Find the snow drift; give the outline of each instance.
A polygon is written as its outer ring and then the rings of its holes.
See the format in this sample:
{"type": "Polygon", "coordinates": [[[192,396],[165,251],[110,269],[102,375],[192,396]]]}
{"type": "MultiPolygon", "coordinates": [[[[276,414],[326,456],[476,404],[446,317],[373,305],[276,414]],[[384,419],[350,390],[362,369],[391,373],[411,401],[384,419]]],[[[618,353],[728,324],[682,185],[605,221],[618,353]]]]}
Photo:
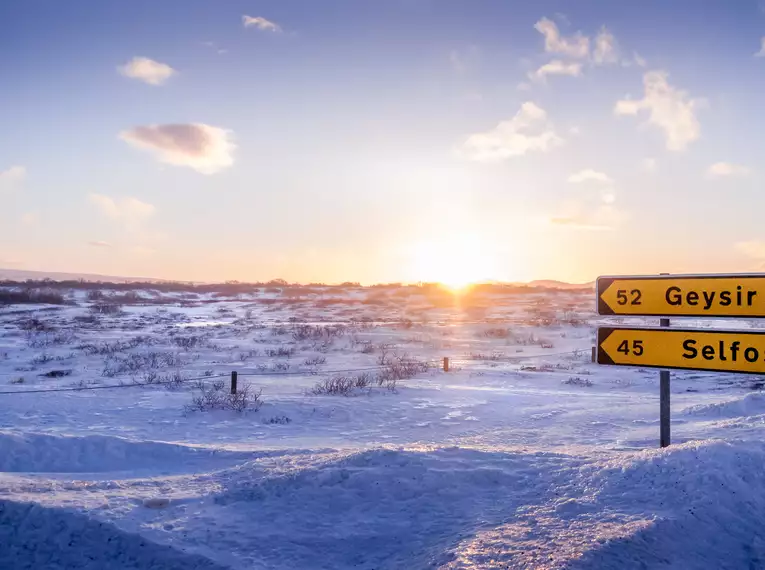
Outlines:
{"type": "Polygon", "coordinates": [[[111,524],[98,522],[83,515],[61,509],[44,508],[38,505],[0,500],[0,568],[7,570],[70,570],[75,568],[81,570],[204,570],[221,570],[225,568],[203,557],[187,554],[166,546],[156,544],[139,536],[121,531],[111,524]]]}
{"type": "Polygon", "coordinates": [[[89,473],[131,470],[171,471],[177,472],[181,469],[199,465],[213,458],[239,460],[253,457],[253,453],[238,453],[150,441],[136,441],[110,436],[92,436],[78,437],[28,433],[0,432],[0,472],[75,473],[89,473]]]}

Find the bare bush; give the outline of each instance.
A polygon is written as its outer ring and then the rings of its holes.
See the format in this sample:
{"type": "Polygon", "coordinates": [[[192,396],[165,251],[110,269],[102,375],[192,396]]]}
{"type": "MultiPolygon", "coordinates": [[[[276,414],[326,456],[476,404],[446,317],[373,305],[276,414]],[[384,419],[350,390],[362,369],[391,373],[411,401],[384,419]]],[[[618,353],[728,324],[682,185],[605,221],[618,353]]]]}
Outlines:
{"type": "Polygon", "coordinates": [[[304,365],[309,366],[318,366],[326,364],[327,359],[323,356],[315,356],[317,357],[308,358],[304,360],[304,365]]]}
{"type": "Polygon", "coordinates": [[[61,293],[48,289],[29,289],[17,290],[0,289],[0,305],[25,304],[50,304],[61,305],[67,302],[61,293]]]}
{"type": "Polygon", "coordinates": [[[122,305],[113,302],[105,301],[95,303],[90,306],[90,310],[93,314],[100,315],[116,316],[122,313],[122,305]]]}
{"type": "Polygon", "coordinates": [[[266,356],[271,357],[289,357],[293,356],[295,352],[294,348],[279,347],[278,349],[266,349],[264,352],[266,356]]]}
{"type": "Polygon", "coordinates": [[[337,395],[350,396],[358,389],[366,389],[372,384],[374,379],[371,374],[367,373],[347,376],[345,375],[338,375],[327,378],[316,384],[310,392],[313,395],[337,395]]]}
{"type": "Polygon", "coordinates": [[[21,330],[29,332],[35,332],[39,333],[56,331],[56,327],[51,323],[38,318],[30,318],[19,321],[18,325],[21,330]]]}
{"type": "Polygon", "coordinates": [[[40,365],[48,363],[54,361],[55,357],[51,355],[46,353],[41,354],[37,355],[30,360],[30,363],[34,365],[40,365]]]}
{"type": "Polygon", "coordinates": [[[263,421],[262,423],[267,424],[272,424],[285,425],[291,423],[291,419],[285,415],[281,415],[279,416],[275,416],[263,421]]]}
{"type": "Polygon", "coordinates": [[[483,336],[488,338],[505,339],[509,338],[513,335],[510,330],[506,328],[491,328],[483,331],[483,336]]]}
{"type": "Polygon", "coordinates": [[[504,354],[500,352],[485,353],[475,352],[471,352],[466,355],[466,359],[472,360],[489,361],[498,361],[504,358],[504,354]]]}
{"type": "Polygon", "coordinates": [[[49,346],[69,344],[76,340],[75,334],[71,331],[63,331],[55,334],[45,333],[35,333],[29,332],[26,336],[27,343],[30,348],[45,348],[49,346]]]}
{"type": "Polygon", "coordinates": [[[104,367],[102,371],[102,376],[107,377],[113,377],[122,374],[134,374],[142,371],[184,366],[188,362],[180,355],[175,353],[167,352],[150,351],[145,353],[122,355],[115,354],[108,356],[104,363],[104,367]]]}
{"type": "Polygon", "coordinates": [[[250,383],[242,384],[234,395],[225,390],[225,382],[221,382],[203,383],[195,387],[196,389],[192,396],[192,403],[184,407],[187,413],[198,411],[202,412],[216,410],[228,410],[240,413],[247,411],[257,411],[263,405],[262,394],[262,389],[255,391],[250,383]]]}
{"type": "Polygon", "coordinates": [[[588,378],[574,377],[569,377],[568,379],[563,381],[564,384],[585,387],[589,387],[593,386],[593,382],[588,378]]]}

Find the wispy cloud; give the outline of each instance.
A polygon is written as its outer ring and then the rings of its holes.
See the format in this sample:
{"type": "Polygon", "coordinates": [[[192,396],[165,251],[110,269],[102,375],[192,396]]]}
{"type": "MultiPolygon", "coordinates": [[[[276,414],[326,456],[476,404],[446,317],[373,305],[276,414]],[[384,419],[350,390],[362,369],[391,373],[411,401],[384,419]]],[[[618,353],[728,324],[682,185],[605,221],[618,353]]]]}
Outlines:
{"type": "Polygon", "coordinates": [[[23,181],[26,176],[26,171],[25,167],[19,165],[15,165],[10,167],[5,170],[0,171],[0,186],[6,184],[10,184],[19,182],[23,181]]]}
{"type": "Polygon", "coordinates": [[[619,53],[618,44],[613,34],[604,26],[603,26],[595,38],[594,42],[595,46],[593,52],[593,60],[596,65],[602,65],[616,63],[619,59],[619,53]]]}
{"type": "Polygon", "coordinates": [[[87,244],[93,247],[102,248],[111,248],[112,244],[108,242],[104,241],[91,241],[87,244]]]}
{"type": "Polygon", "coordinates": [[[39,212],[35,211],[31,211],[23,214],[20,219],[21,224],[27,226],[33,226],[38,224],[40,220],[40,216],[39,212]]]}
{"type": "Polygon", "coordinates": [[[544,81],[547,75],[564,75],[576,77],[581,76],[582,72],[582,64],[579,62],[564,62],[560,60],[553,60],[548,63],[544,64],[535,71],[528,74],[529,78],[533,80],[544,81]]]}
{"type": "Polygon", "coordinates": [[[501,122],[491,130],[470,135],[460,148],[460,154],[467,159],[486,162],[499,161],[515,156],[520,156],[533,151],[544,152],[563,144],[563,140],[556,132],[543,109],[532,102],[525,102],[513,118],[501,122]]]}
{"type": "Polygon", "coordinates": [[[246,15],[242,15],[242,21],[245,28],[253,27],[263,31],[277,32],[281,32],[282,28],[278,24],[263,17],[254,17],[246,15]]]}
{"type": "Polygon", "coordinates": [[[136,231],[140,230],[144,222],[155,214],[156,210],[155,206],[133,197],[120,197],[114,198],[101,194],[91,193],[88,198],[91,203],[98,208],[101,213],[106,217],[122,225],[127,229],[131,231],[136,231]]]}
{"type": "Polygon", "coordinates": [[[156,249],[146,246],[142,246],[133,246],[129,247],[127,251],[132,254],[139,256],[147,256],[152,255],[156,253],[156,249]]]}
{"type": "Polygon", "coordinates": [[[589,54],[590,42],[588,38],[579,32],[569,37],[562,37],[556,23],[546,18],[542,18],[534,26],[536,30],[544,36],[545,42],[545,52],[560,54],[575,58],[586,58],[589,54]]]}
{"type": "Polygon", "coordinates": [[[613,227],[605,225],[589,224],[585,218],[571,217],[554,217],[550,219],[550,223],[557,226],[561,226],[572,229],[588,231],[610,231],[614,229],[613,227]]]}
{"type": "Polygon", "coordinates": [[[684,150],[688,144],[698,139],[701,131],[700,124],[696,116],[696,110],[705,105],[705,101],[701,99],[691,99],[686,91],[676,89],[668,83],[668,74],[663,71],[649,71],[643,76],[644,90],[644,97],[639,100],[626,99],[618,101],[615,106],[614,111],[617,115],[636,115],[642,111],[647,112],[649,123],[663,130],[666,136],[666,146],[669,150],[676,151],[684,150]]]}
{"type": "Polygon", "coordinates": [[[760,50],[753,55],[756,57],[765,57],[765,36],[761,38],[760,43],[760,50]]]}
{"type": "Polygon", "coordinates": [[[626,217],[624,213],[612,205],[603,205],[593,208],[583,204],[577,204],[569,208],[570,213],[566,215],[553,217],[549,219],[551,225],[570,229],[592,231],[604,231],[613,230],[619,227],[626,217]]]}
{"type": "Polygon", "coordinates": [[[117,68],[119,73],[126,77],[139,80],[151,85],[158,86],[163,84],[171,77],[177,73],[171,66],[145,57],[134,57],[127,63],[117,68]]]}
{"type": "Polygon", "coordinates": [[[120,138],[134,147],[152,152],[162,162],[178,166],[186,166],[204,174],[212,174],[231,166],[234,162],[233,153],[236,147],[232,141],[231,131],[200,123],[192,124],[173,124],[140,126],[120,133],[120,138]]]}
{"type": "Polygon", "coordinates": [[[740,242],[734,245],[735,250],[747,257],[757,260],[765,260],[765,242],[754,240],[750,241],[740,242]]]}
{"type": "Polygon", "coordinates": [[[481,51],[476,45],[470,45],[466,47],[458,49],[452,49],[449,54],[449,61],[451,66],[455,73],[462,74],[468,72],[480,62],[481,51]]]}
{"type": "Polygon", "coordinates": [[[718,177],[731,176],[747,176],[752,171],[747,167],[740,165],[727,162],[717,162],[710,166],[707,172],[710,176],[718,177]]]}
{"type": "Polygon", "coordinates": [[[569,176],[567,182],[576,184],[591,181],[609,184],[613,184],[613,180],[606,174],[602,172],[591,169],[585,169],[569,176]]]}

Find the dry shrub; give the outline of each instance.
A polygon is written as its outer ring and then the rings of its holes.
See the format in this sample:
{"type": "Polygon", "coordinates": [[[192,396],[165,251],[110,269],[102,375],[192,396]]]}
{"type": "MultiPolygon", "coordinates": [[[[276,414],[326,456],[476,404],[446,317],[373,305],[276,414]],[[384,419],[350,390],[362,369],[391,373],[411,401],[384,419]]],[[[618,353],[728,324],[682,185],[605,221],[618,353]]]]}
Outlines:
{"type": "Polygon", "coordinates": [[[374,379],[370,373],[363,373],[362,374],[346,376],[347,375],[338,375],[327,378],[315,385],[310,393],[314,395],[338,395],[349,396],[359,389],[366,389],[371,385],[374,379]]]}
{"type": "Polygon", "coordinates": [[[257,411],[263,404],[262,395],[262,389],[255,391],[251,384],[245,383],[238,387],[237,393],[233,394],[226,390],[223,380],[210,383],[199,382],[192,394],[192,403],[185,406],[185,412],[203,412],[215,410],[227,410],[239,413],[247,411],[257,411]]]}

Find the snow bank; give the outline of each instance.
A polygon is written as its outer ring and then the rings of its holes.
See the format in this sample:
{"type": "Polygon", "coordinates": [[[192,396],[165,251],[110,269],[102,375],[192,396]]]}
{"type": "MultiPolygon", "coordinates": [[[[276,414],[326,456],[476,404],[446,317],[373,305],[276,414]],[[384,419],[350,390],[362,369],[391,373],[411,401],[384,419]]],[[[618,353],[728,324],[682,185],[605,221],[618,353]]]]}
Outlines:
{"type": "Polygon", "coordinates": [[[462,448],[415,450],[379,449],[347,454],[281,475],[262,478],[262,472],[248,473],[242,468],[231,471],[232,478],[222,484],[224,491],[216,496],[210,520],[238,520],[240,528],[208,529],[194,538],[194,542],[210,541],[206,546],[213,548],[218,540],[238,541],[239,548],[259,564],[270,569],[373,569],[424,568],[444,562],[444,553],[478,528],[495,525],[513,514],[518,506],[539,501],[562,476],[562,466],[578,460],[557,454],[488,452],[462,448]],[[250,531],[258,528],[257,537],[250,531]]]}
{"type": "Polygon", "coordinates": [[[130,470],[176,471],[185,467],[197,466],[213,458],[222,459],[252,458],[253,454],[228,452],[150,441],[134,441],[111,436],[95,436],[76,437],[29,433],[22,434],[0,431],[0,472],[32,472],[91,473],[130,470]]]}
{"type": "Polygon", "coordinates": [[[85,516],[61,509],[49,509],[38,505],[0,500],[0,567],[4,570],[70,570],[75,568],[81,570],[217,570],[225,568],[202,557],[184,553],[169,547],[153,543],[139,536],[121,531],[112,525],[95,521],[85,516]]]}
{"type": "Polygon", "coordinates": [[[765,394],[754,392],[743,397],[719,403],[695,405],[685,409],[682,414],[686,415],[715,418],[727,418],[765,414],[765,394]]]}
{"type": "Polygon", "coordinates": [[[559,487],[551,500],[526,510],[513,520],[463,543],[445,569],[498,568],[530,568],[606,570],[675,568],[687,570],[765,568],[765,528],[761,523],[765,508],[765,445],[758,443],[735,443],[708,441],[690,443],[659,451],[618,454],[611,459],[596,461],[571,472],[571,481],[559,487]]]}

